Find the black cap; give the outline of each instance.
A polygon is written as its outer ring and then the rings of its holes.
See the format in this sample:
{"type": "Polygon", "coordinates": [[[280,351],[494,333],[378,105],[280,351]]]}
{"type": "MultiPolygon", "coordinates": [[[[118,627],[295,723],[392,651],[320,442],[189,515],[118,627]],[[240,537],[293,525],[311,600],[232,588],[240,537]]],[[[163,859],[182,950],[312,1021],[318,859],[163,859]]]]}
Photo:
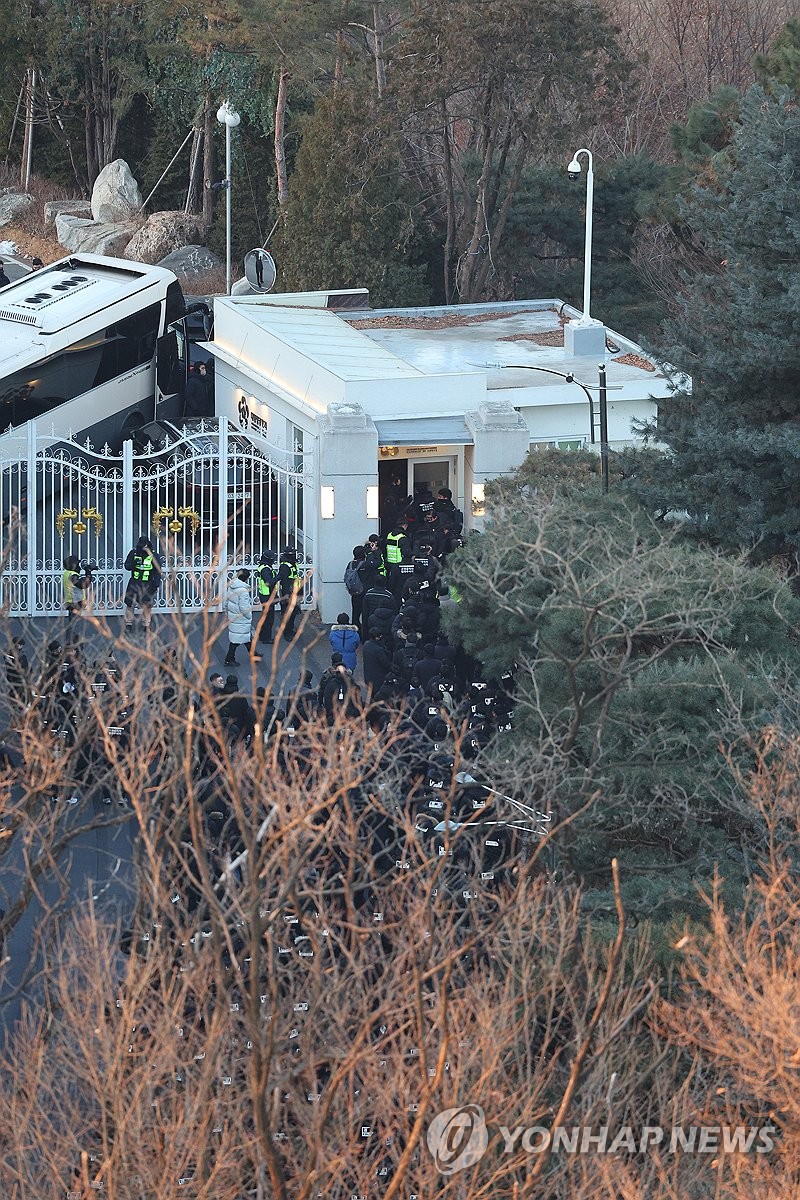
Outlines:
{"type": "Polygon", "coordinates": [[[271,550],[267,550],[262,553],[259,560],[260,564],[266,564],[273,565],[277,558],[277,553],[271,550]]]}

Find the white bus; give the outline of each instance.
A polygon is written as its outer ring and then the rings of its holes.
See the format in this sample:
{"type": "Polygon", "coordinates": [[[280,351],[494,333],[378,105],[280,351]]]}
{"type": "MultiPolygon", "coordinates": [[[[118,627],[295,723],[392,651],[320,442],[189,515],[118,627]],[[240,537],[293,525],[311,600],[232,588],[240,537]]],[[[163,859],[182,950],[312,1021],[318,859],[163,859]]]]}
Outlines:
{"type": "Polygon", "coordinates": [[[115,451],[143,425],[157,419],[181,420],[189,348],[184,297],[176,277],[167,269],[92,255],[73,255],[30,274],[0,289],[0,434],[39,417],[43,428],[58,438],[87,435],[98,449],[106,442],[115,451]]]}

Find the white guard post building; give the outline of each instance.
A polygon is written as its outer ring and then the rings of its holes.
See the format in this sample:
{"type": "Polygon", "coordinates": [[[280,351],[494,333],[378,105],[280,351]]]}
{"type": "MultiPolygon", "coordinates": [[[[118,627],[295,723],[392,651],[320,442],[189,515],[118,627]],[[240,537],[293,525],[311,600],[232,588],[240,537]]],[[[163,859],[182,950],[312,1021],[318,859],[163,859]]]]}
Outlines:
{"type": "Polygon", "coordinates": [[[425,487],[449,486],[469,528],[481,526],[485,481],[515,470],[531,448],[550,446],[571,449],[594,445],[599,451],[598,366],[605,363],[608,388],[608,441],[612,450],[634,442],[633,421],[654,417],[657,399],[667,394],[667,382],[635,343],[597,324],[586,342],[566,324],[580,315],[556,299],[437,308],[369,310],[366,291],[235,296],[215,299],[214,342],[205,344],[216,360],[216,409],[239,429],[256,431],[279,450],[313,466],[313,478],[303,490],[302,541],[314,562],[316,595],[323,621],[330,622],[349,604],[342,576],[353,549],[386,521],[386,496],[399,488],[410,496],[425,487]]]}

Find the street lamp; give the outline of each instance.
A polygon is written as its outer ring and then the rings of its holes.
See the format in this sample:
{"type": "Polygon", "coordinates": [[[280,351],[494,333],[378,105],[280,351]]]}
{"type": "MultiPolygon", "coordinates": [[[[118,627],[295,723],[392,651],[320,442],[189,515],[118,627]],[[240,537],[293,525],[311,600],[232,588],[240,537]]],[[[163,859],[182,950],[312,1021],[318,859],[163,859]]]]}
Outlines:
{"type": "Polygon", "coordinates": [[[227,99],[217,111],[217,119],[219,123],[225,126],[226,138],[226,174],[223,182],[226,192],[226,294],[231,295],[231,130],[240,124],[240,116],[230,105],[227,99]]]}
{"type": "Polygon", "coordinates": [[[574,155],[567,169],[570,179],[577,180],[580,176],[582,170],[579,157],[585,155],[587,159],[585,227],[584,276],[583,303],[583,312],[580,325],[588,325],[592,323],[590,311],[591,269],[594,181],[593,174],[593,155],[587,148],[581,148],[574,155]]]}
{"type": "Polygon", "coordinates": [[[505,369],[519,369],[539,371],[560,377],[568,383],[575,384],[581,388],[589,401],[590,415],[590,443],[595,444],[595,407],[591,391],[598,391],[599,395],[598,415],[599,419],[600,447],[602,491],[606,495],[609,490],[609,453],[607,395],[608,390],[621,390],[622,384],[608,385],[605,363],[600,363],[598,368],[599,372],[599,387],[588,385],[575,378],[572,373],[563,373],[553,369],[529,364],[486,364],[499,366],[505,369]]]}
{"type": "Polygon", "coordinates": [[[582,389],[589,403],[590,415],[590,442],[594,445],[595,437],[594,405],[590,390],[591,385],[584,384],[571,373],[563,373],[554,369],[530,364],[509,364],[497,363],[485,365],[506,369],[532,370],[556,376],[568,383],[574,384],[582,389]]]}

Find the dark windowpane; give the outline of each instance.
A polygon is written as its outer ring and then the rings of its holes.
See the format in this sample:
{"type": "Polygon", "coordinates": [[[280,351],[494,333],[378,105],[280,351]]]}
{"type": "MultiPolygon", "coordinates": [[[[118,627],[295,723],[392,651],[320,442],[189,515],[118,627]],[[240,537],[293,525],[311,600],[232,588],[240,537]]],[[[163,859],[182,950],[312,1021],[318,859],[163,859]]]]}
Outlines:
{"type": "Polygon", "coordinates": [[[0,382],[0,432],[45,414],[53,408],[116,378],[137,366],[150,363],[154,355],[160,317],[160,304],[155,304],[77,343],[60,353],[22,370],[0,382]]]}
{"type": "Polygon", "coordinates": [[[170,324],[182,318],[186,312],[186,306],[184,297],[180,285],[176,280],[168,285],[166,300],[165,328],[168,328],[170,324]]]}

